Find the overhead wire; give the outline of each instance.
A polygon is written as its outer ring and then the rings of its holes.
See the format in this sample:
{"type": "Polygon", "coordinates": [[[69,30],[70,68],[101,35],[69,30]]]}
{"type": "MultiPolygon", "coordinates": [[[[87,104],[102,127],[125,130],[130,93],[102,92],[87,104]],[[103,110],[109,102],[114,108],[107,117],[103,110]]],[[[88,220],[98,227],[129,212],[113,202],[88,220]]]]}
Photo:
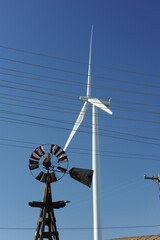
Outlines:
{"type": "MultiPolygon", "coordinates": [[[[65,123],[73,125],[72,121],[67,121],[66,119],[64,120],[55,119],[55,118],[42,117],[29,114],[25,114],[11,111],[1,110],[0,111],[2,113],[10,114],[14,115],[23,116],[31,118],[46,120],[50,121],[55,122],[65,123]]],[[[142,138],[152,140],[158,140],[159,142],[160,138],[154,138],[143,136],[127,133],[114,131],[115,130],[107,130],[103,128],[99,128],[99,130],[104,132],[109,132],[127,136],[132,137],[142,138]]],[[[90,124],[83,124],[83,127],[90,128],[91,130],[90,124]]],[[[20,106],[24,108],[28,106],[20,106]]],[[[30,107],[33,108],[35,107],[30,107]]],[[[101,132],[100,133],[101,135],[101,132]]]]}
{"type": "MultiPolygon", "coordinates": [[[[10,98],[10,96],[15,97],[17,98],[28,99],[41,101],[45,101],[51,103],[51,100],[29,97],[14,95],[12,94],[0,93],[0,95],[7,96],[9,96],[8,98],[0,96],[0,98],[14,101],[18,101],[19,103],[19,101],[27,103],[31,103],[32,104],[45,106],[49,107],[53,107],[55,106],[55,107],[60,109],[60,108],[62,109],[69,110],[73,111],[72,114],[76,114],[80,111],[66,107],[65,108],[57,106],[57,105],[48,105],[40,103],[21,100],[13,98],[10,98]]],[[[79,104],[63,102],[61,101],[55,101],[54,99],[54,103],[67,104],[71,105],[80,106],[79,104]]],[[[152,129],[146,129],[140,128],[142,129],[136,128],[127,128],[130,129],[134,130],[155,131],[152,129]]],[[[139,109],[132,109],[138,111],[142,111],[142,112],[144,111],[139,109]]],[[[153,113],[149,111],[148,111],[143,110],[147,113],[153,113]]],[[[90,113],[91,112],[86,112],[86,115],[89,115],[90,113]]],[[[127,127],[122,126],[117,128],[125,128],[127,127]]],[[[153,112],[155,114],[159,114],[159,112],[153,112]]],[[[106,116],[103,114],[98,114],[101,116],[106,116]]],[[[124,106],[124,110],[125,112],[125,108],[124,106]]],[[[114,127],[116,126],[112,126],[110,127],[114,127]]],[[[111,107],[115,108],[114,106],[111,107]]],[[[119,106],[115,106],[118,107],[119,109],[119,106]]],[[[129,109],[127,108],[126,108],[127,110],[129,109]]],[[[158,130],[159,129],[155,130],[158,131],[158,130]]],[[[69,113],[68,110],[67,112],[69,113]]]]}
{"type": "MultiPolygon", "coordinates": [[[[53,59],[65,61],[74,63],[83,64],[88,66],[88,63],[86,62],[79,61],[71,59],[58,57],[45,54],[33,52],[34,51],[23,50],[25,49],[19,49],[15,48],[2,45],[0,45],[0,48],[8,49],[9,50],[13,50],[18,52],[27,53],[34,55],[41,56],[41,57],[45,57],[53,59]]],[[[91,66],[94,66],[99,68],[103,68],[111,70],[113,70],[117,71],[130,73],[135,74],[147,76],[151,77],[155,77],[160,78],[160,75],[152,74],[151,74],[140,72],[124,69],[110,67],[101,65],[95,64],[92,63],[91,66]]]]}
{"type": "MultiPolygon", "coordinates": [[[[56,89],[49,88],[33,85],[23,83],[19,83],[11,81],[5,80],[0,79],[0,81],[2,81],[12,83],[21,85],[25,86],[29,86],[34,87],[37,89],[38,88],[50,90],[53,90],[64,93],[71,93],[75,94],[75,92],[69,92],[56,89]]],[[[56,96],[60,96],[60,95],[52,93],[44,92],[35,91],[30,89],[14,88],[16,87],[5,85],[0,85],[0,87],[12,88],[18,90],[16,89],[24,91],[29,91],[42,94],[52,95],[56,96]]],[[[75,98],[73,98],[67,95],[63,95],[62,97],[66,98],[68,97],[70,99],[74,99],[75,101],[75,98]]],[[[153,113],[157,114],[155,112],[151,111],[148,113],[153,113]]],[[[124,108],[122,107],[120,106],[120,108],[124,108]]],[[[145,110],[142,110],[143,111],[145,112],[145,110]]],[[[137,110],[140,111],[141,111],[141,110],[137,110]]],[[[136,110],[135,108],[134,110],[136,110]]]]}
{"type": "MultiPolygon", "coordinates": [[[[3,117],[2,116],[0,117],[6,120],[4,121],[5,120],[0,120],[1,121],[5,122],[5,123],[7,122],[19,124],[35,126],[49,128],[54,128],[63,130],[67,130],[71,131],[71,129],[69,128],[56,126],[45,124],[40,123],[36,123],[29,121],[19,120],[11,118],[3,117]]],[[[160,146],[160,144],[155,143],[151,142],[141,141],[139,140],[126,138],[121,135],[120,136],[118,135],[109,134],[101,133],[98,135],[105,137],[109,137],[111,138],[124,140],[129,141],[141,143],[148,144],[156,146],[160,146]]],[[[83,133],[91,134],[92,133],[88,131],[80,130],[79,129],[76,131],[83,133]]]]}
{"type": "MultiPolygon", "coordinates": [[[[32,84],[24,83],[14,81],[10,81],[5,79],[0,79],[1,82],[5,82],[17,84],[25,86],[40,88],[48,90],[52,90],[56,91],[61,92],[72,94],[77,96],[78,94],[78,93],[71,91],[64,91],[53,88],[50,88],[38,86],[36,84],[36,86],[32,84]]],[[[146,95],[151,96],[156,96],[156,97],[158,96],[159,98],[160,94],[156,94],[150,93],[140,92],[128,90],[117,88],[109,87],[109,86],[107,87],[103,87],[112,91],[121,92],[122,92],[134,94],[146,95]]],[[[35,80],[46,82],[46,80],[40,79],[35,79],[34,77],[34,81],[35,80]]],[[[62,83],[58,83],[58,84],[62,84],[62,83]]],[[[71,84],[66,84],[68,85],[69,85],[71,84]]],[[[64,84],[65,84],[67,83],[63,83],[64,84]]],[[[32,79],[33,81],[33,78],[32,79]]]]}
{"type": "MultiPolygon", "coordinates": [[[[158,130],[157,128],[156,130],[150,129],[138,128],[134,128],[123,126],[119,126],[109,125],[107,124],[108,127],[116,128],[120,128],[130,130],[137,130],[146,131],[157,132],[158,130]]],[[[52,108],[52,107],[56,105],[51,104],[53,105],[48,105],[37,102],[33,102],[22,100],[17,99],[8,97],[7,98],[5,97],[0,96],[0,98],[3,98],[9,100],[28,103],[50,107],[52,108]]],[[[28,97],[22,96],[21,96],[10,94],[0,93],[0,95],[9,96],[25,99],[29,99],[33,100],[44,101],[51,103],[51,101],[46,99],[33,98],[26,96],[28,97]]],[[[79,106],[79,104],[63,102],[61,101],[55,101],[54,99],[54,103],[59,103],[73,105],[79,106]]],[[[76,114],[80,112],[79,111],[74,109],[68,108],[64,108],[65,110],[70,110],[73,111],[72,114],[76,114]]],[[[91,112],[86,112],[86,115],[89,115],[90,113],[91,112]]],[[[58,109],[64,109],[61,107],[59,107],[58,105],[58,109]]],[[[101,116],[106,116],[103,114],[98,114],[101,116]]],[[[107,126],[105,125],[99,124],[102,126],[107,126]]],[[[68,111],[66,112],[69,113],[68,111]]]]}
{"type": "MultiPolygon", "coordinates": [[[[127,101],[123,101],[119,99],[113,99],[113,102],[120,102],[128,104],[134,104],[139,105],[156,107],[160,107],[160,105],[156,105],[145,103],[140,103],[127,101]]],[[[6,82],[8,82],[14,84],[14,83],[16,84],[23,85],[28,86],[26,85],[33,87],[35,87],[34,85],[24,84],[26,83],[19,83],[18,81],[18,83],[14,81],[10,81],[2,79],[1,80],[1,81],[6,82]]],[[[35,80],[45,81],[47,80],[41,79],[37,79],[35,80]]],[[[67,92],[73,94],[75,95],[75,92],[67,92]]],[[[41,88],[43,87],[37,86],[36,87],[37,88],[41,88]]],[[[55,89],[52,90],[59,91],[61,90],[55,89]]],[[[140,92],[136,92],[137,94],[141,94],[140,92]]],[[[159,96],[155,94],[154,96],[159,96]]],[[[126,93],[127,91],[126,89],[126,91],[124,90],[126,93]]],[[[49,89],[47,88],[46,88],[47,90],[49,89]]],[[[115,90],[118,91],[118,89],[115,90]]],[[[148,93],[143,93],[146,94],[148,93]]],[[[28,76],[27,78],[29,78],[28,76]]]]}
{"type": "MultiPolygon", "coordinates": [[[[48,82],[55,82],[61,84],[63,83],[64,84],[75,86],[79,86],[83,87],[87,85],[81,82],[76,80],[76,81],[71,80],[62,78],[49,76],[47,75],[37,74],[30,72],[22,71],[15,69],[8,68],[2,67],[0,67],[0,69],[14,72],[26,74],[28,75],[41,77],[45,78],[45,81],[48,82]],[[53,80],[46,80],[46,78],[51,79],[53,80]],[[57,80],[59,81],[56,81],[57,80]]],[[[156,85],[152,85],[139,83],[135,83],[127,81],[114,79],[115,78],[107,78],[106,76],[106,80],[119,82],[124,83],[128,83],[136,85],[145,87],[160,88],[160,86],[156,85]]],[[[19,77],[25,78],[29,79],[40,80],[42,81],[43,79],[36,78],[30,77],[14,74],[4,72],[0,72],[0,74],[5,75],[19,77]]],[[[107,88],[106,86],[98,85],[93,83],[92,86],[93,89],[97,89],[101,90],[107,88]]]]}
{"type": "MultiPolygon", "coordinates": [[[[66,113],[77,114],[78,112],[79,111],[72,108],[65,107],[61,107],[56,105],[49,105],[41,103],[37,103],[32,101],[21,100],[21,103],[27,103],[31,104],[38,105],[38,107],[28,106],[24,106],[25,107],[37,109],[47,111],[54,111],[54,108],[62,109],[66,110],[63,112],[66,113]],[[39,106],[43,106],[48,107],[53,109],[43,108],[39,107],[39,106]],[[70,111],[72,112],[69,112],[70,111]]],[[[126,111],[126,110],[131,112],[135,112],[146,113],[159,115],[160,113],[160,112],[149,111],[138,109],[125,107],[117,106],[116,105],[111,107],[114,109],[120,111],[126,111]]],[[[19,99],[17,99],[9,97],[0,96],[1,100],[2,99],[13,101],[19,102],[19,99]]],[[[13,105],[19,107],[24,107],[20,105],[17,105],[13,103],[0,102],[0,104],[13,105]]],[[[104,114],[100,114],[100,116],[105,116],[104,114]]],[[[63,102],[59,102],[57,103],[61,103],[63,102]]],[[[87,114],[88,115],[89,115],[88,111],[87,114]]],[[[78,103],[77,105],[79,106],[78,103]]]]}
{"type": "MultiPolygon", "coordinates": [[[[0,81],[5,82],[11,83],[14,84],[18,84],[20,85],[33,87],[38,88],[50,90],[52,89],[50,88],[42,87],[40,86],[23,83],[15,82],[16,81],[11,81],[3,79],[0,79],[0,81]]],[[[114,99],[114,101],[130,104],[134,104],[138,105],[149,106],[160,107],[160,105],[151,104],[145,103],[132,102],[128,101],[123,101],[119,99],[114,99]]],[[[130,93],[132,92],[134,94],[140,94],[149,95],[156,96],[160,96],[160,95],[156,94],[144,93],[140,92],[136,92],[132,91],[124,90],[113,88],[111,88],[112,90],[126,92],[130,93]]],[[[69,92],[60,90],[54,88],[54,89],[51,90],[72,94],[74,95],[78,95],[74,92],[68,91],[69,92]]],[[[5,85],[0,85],[2,87],[8,87],[5,85]]],[[[42,79],[41,79],[41,81],[46,81],[42,79]]],[[[46,93],[44,94],[48,94],[50,93],[46,93]]],[[[73,99],[72,97],[69,98],[73,99]]],[[[43,94],[45,93],[40,93],[42,94],[43,94]]],[[[34,90],[29,90],[32,91],[34,90]]],[[[108,86],[107,88],[109,88],[108,86]]],[[[25,91],[24,89],[23,91],[25,91]]],[[[27,91],[29,91],[28,89],[27,91]]],[[[39,93],[41,92],[37,92],[39,93]]]]}
{"type": "MultiPolygon", "coordinates": [[[[147,158],[146,157],[153,158],[155,158],[153,159],[158,158],[158,160],[160,160],[158,155],[144,154],[129,152],[110,151],[102,150],[101,149],[100,153],[104,153],[117,154],[121,154],[117,156],[119,156],[123,154],[124,155],[128,155],[128,157],[132,156],[132,157],[134,156],[139,157],[143,157],[147,158]]],[[[43,143],[41,142],[37,142],[25,141],[21,139],[21,140],[14,139],[2,138],[1,136],[0,141],[1,141],[5,142],[3,141],[14,143],[12,142],[21,143],[32,145],[43,145],[43,143]]],[[[90,154],[92,153],[91,149],[87,148],[74,147],[70,147],[71,150],[82,150],[82,153],[86,154],[90,154]]],[[[70,152],[70,150],[67,150],[67,152],[70,152]]],[[[10,146],[10,144],[6,145],[9,146],[10,146]]],[[[20,146],[19,144],[18,146],[20,146]]],[[[32,147],[33,149],[33,146],[32,147]]]]}
{"type": "Polygon", "coordinates": [[[60,97],[61,99],[63,95],[63,97],[63,98],[72,99],[72,100],[76,100],[76,98],[71,97],[68,95],[64,95],[59,94],[55,93],[51,93],[39,91],[27,89],[16,87],[4,85],[0,84],[0,87],[5,88],[14,89],[15,90],[19,90],[27,92],[36,93],[44,95],[53,96],[60,97]]]}
{"type": "MultiPolygon", "coordinates": [[[[154,158],[137,157],[127,156],[116,155],[104,154],[100,153],[99,155],[102,157],[116,158],[124,160],[124,159],[135,160],[153,161],[155,161],[160,162],[160,159],[154,158]]],[[[33,150],[33,145],[32,147],[30,146],[18,145],[11,143],[13,144],[0,143],[0,146],[13,147],[29,149],[33,150]]],[[[70,150],[68,151],[67,152],[67,153],[84,155],[86,156],[90,155],[91,157],[91,153],[79,152],[70,150]]],[[[107,161],[109,160],[111,159],[107,159],[107,161]]],[[[104,161],[104,158],[103,159],[104,161]]]]}
{"type": "MultiPolygon", "coordinates": [[[[63,72],[66,73],[82,76],[86,76],[87,78],[88,74],[84,73],[76,72],[63,69],[59,68],[49,67],[51,66],[46,66],[38,64],[22,61],[12,59],[8,58],[0,57],[0,60],[10,61],[11,62],[18,63],[30,66],[37,67],[50,70],[63,72]]],[[[117,80],[105,77],[93,75],[89,75],[93,78],[107,80],[111,80],[114,81],[112,80],[116,81],[121,82],[124,80],[117,80]]],[[[126,83],[126,82],[131,84],[131,82],[127,81],[123,81],[126,83]]],[[[149,87],[151,87],[150,85],[149,87]]],[[[157,87],[159,87],[158,85],[157,87]]]]}
{"type": "MultiPolygon", "coordinates": [[[[112,119],[116,119],[127,120],[140,122],[151,123],[156,124],[160,124],[160,122],[158,121],[154,121],[141,119],[129,118],[118,116],[112,116],[112,119]]],[[[106,116],[109,118],[110,118],[110,116],[106,116]]]]}
{"type": "Polygon", "coordinates": [[[38,88],[47,90],[59,92],[64,93],[72,94],[73,95],[77,95],[75,92],[71,91],[67,91],[59,90],[55,88],[50,88],[52,87],[48,88],[43,86],[32,85],[34,84],[22,83],[21,82],[19,83],[20,82],[11,81],[4,79],[0,79],[1,82],[10,83],[18,85],[26,86],[31,87],[33,87],[37,89],[38,88]]]}
{"type": "MultiPolygon", "coordinates": [[[[159,116],[160,112],[151,111],[141,110],[143,109],[132,108],[126,107],[115,105],[113,105],[112,108],[120,111],[127,111],[125,110],[133,112],[147,113],[152,114],[158,114],[159,116]]],[[[32,101],[33,102],[21,100],[21,102],[31,103],[32,104],[36,104],[49,107],[52,107],[59,108],[55,105],[48,105],[40,103],[36,103],[32,101]]],[[[16,101],[20,101],[19,100],[12,98],[8,97],[8,98],[0,96],[0,98],[5,99],[16,101]]],[[[72,108],[73,109],[66,107],[62,109],[74,111],[76,110],[72,108]]],[[[63,103],[67,104],[66,102],[56,101],[53,102],[56,103],[60,103],[65,104],[63,103]]],[[[70,103],[70,105],[73,105],[80,106],[80,104],[74,104],[70,103]]],[[[105,116],[104,114],[100,114],[101,116],[105,116]]],[[[36,101],[36,98],[32,98],[30,99],[35,99],[36,101]]],[[[2,95],[5,95],[3,92],[2,95]]],[[[40,100],[42,101],[42,99],[37,99],[40,100]]],[[[17,97],[19,97],[18,95],[17,97]]],[[[24,98],[23,96],[22,98],[24,98]]],[[[62,108],[61,106],[60,108],[62,108]]]]}
{"type": "MultiPolygon", "coordinates": [[[[117,226],[103,227],[98,228],[100,229],[124,229],[139,228],[151,228],[160,227],[160,225],[156,224],[158,225],[138,225],[122,226],[117,226]]],[[[58,228],[58,230],[92,230],[96,228],[93,227],[68,227],[64,228],[66,227],[60,227],[62,228],[58,228]]],[[[29,227],[0,227],[0,230],[35,230],[35,228],[29,227]]]]}

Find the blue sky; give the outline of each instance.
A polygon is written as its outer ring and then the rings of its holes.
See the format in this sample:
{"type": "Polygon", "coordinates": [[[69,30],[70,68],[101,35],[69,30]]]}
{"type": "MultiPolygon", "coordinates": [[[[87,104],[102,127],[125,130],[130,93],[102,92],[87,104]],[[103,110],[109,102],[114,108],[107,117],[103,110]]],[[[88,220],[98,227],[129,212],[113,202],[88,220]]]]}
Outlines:
{"type": "MultiPolygon", "coordinates": [[[[101,168],[102,202],[102,231],[103,239],[130,236],[153,234],[159,234],[160,227],[130,228],[123,228],[107,229],[107,227],[149,226],[159,224],[160,203],[158,193],[158,185],[154,182],[142,179],[144,174],[157,176],[159,172],[159,140],[160,124],[159,120],[160,108],[159,102],[160,98],[159,92],[160,84],[159,60],[160,52],[159,44],[160,40],[159,27],[160,19],[159,14],[160,2],[155,0],[127,1],[123,0],[103,1],[64,1],[38,0],[18,1],[0,0],[0,134],[0,149],[1,153],[0,184],[1,194],[0,203],[0,235],[3,240],[8,240],[11,235],[13,239],[33,239],[39,214],[39,209],[30,208],[27,203],[34,200],[41,201],[43,195],[44,185],[35,180],[30,173],[28,166],[30,155],[35,148],[41,144],[54,143],[63,147],[82,107],[83,103],[79,100],[79,96],[85,96],[87,77],[89,48],[91,25],[94,24],[92,56],[92,96],[104,99],[112,98],[111,107],[113,113],[112,117],[99,110],[99,120],[101,168]],[[8,49],[6,47],[38,53],[59,58],[49,58],[8,49]],[[3,228],[34,228],[30,230],[8,230],[3,228]],[[69,59],[74,61],[63,61],[62,58],[69,59]],[[34,66],[37,64],[45,67],[34,66]]],[[[71,200],[66,208],[55,211],[60,239],[93,239],[92,220],[92,190],[73,180],[69,176],[65,176],[62,180],[52,184],[53,200],[71,200]],[[82,228],[78,230],[74,228],[82,228]]],[[[69,167],[92,168],[91,147],[91,107],[89,107],[83,122],[66,151],[69,161],[69,167]]]]}

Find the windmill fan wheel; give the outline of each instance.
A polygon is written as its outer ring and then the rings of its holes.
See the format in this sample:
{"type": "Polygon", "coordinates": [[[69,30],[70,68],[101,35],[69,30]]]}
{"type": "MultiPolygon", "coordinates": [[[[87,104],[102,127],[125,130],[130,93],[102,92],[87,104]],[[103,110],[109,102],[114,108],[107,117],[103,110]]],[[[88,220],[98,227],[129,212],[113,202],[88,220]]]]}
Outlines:
{"type": "Polygon", "coordinates": [[[47,181],[51,182],[55,182],[59,180],[64,176],[67,171],[68,167],[68,159],[65,152],[57,145],[53,144],[49,145],[50,144],[45,144],[45,145],[37,147],[32,153],[29,160],[29,168],[31,172],[31,173],[38,181],[46,183],[47,181]]]}

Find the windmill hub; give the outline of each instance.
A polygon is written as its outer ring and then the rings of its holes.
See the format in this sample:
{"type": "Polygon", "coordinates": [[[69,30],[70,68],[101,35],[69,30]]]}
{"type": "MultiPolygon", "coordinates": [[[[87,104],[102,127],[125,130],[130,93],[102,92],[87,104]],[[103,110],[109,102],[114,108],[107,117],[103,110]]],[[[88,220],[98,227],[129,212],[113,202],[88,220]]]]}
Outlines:
{"type": "Polygon", "coordinates": [[[49,173],[50,177],[50,182],[55,182],[61,179],[67,171],[68,167],[68,159],[65,152],[57,145],[53,144],[49,145],[50,144],[45,144],[44,146],[42,145],[36,148],[31,155],[29,161],[29,167],[32,174],[38,181],[46,183],[47,174],[49,173]]]}
{"type": "Polygon", "coordinates": [[[50,154],[47,154],[43,162],[43,166],[47,168],[45,169],[49,169],[49,168],[51,165],[51,158],[50,154]]]}

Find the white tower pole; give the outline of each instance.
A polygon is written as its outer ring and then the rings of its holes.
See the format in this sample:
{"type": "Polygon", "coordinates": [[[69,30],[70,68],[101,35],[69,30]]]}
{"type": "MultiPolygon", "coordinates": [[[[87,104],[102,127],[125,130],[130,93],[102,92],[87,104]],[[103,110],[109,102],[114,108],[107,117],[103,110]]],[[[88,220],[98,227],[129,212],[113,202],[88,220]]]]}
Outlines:
{"type": "Polygon", "coordinates": [[[96,106],[94,105],[92,105],[92,168],[94,172],[93,177],[93,217],[94,235],[94,240],[102,240],[101,221],[101,189],[100,170],[100,165],[99,148],[99,144],[98,125],[98,110],[96,106]]]}

